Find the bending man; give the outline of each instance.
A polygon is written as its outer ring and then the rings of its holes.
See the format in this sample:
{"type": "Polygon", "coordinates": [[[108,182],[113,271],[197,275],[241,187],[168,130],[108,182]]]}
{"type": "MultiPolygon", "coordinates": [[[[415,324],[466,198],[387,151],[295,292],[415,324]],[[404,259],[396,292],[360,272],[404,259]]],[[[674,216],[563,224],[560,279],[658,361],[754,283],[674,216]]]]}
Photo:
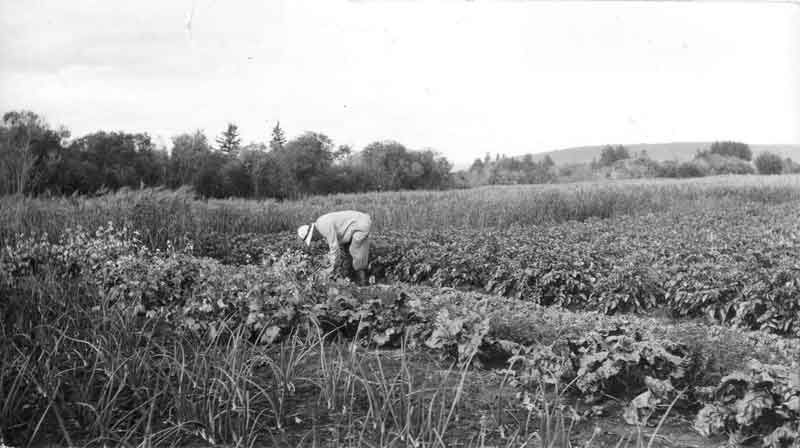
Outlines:
{"type": "Polygon", "coordinates": [[[336,265],[337,258],[342,246],[349,246],[349,252],[352,257],[353,267],[357,274],[359,284],[363,286],[367,283],[366,269],[368,265],[369,245],[369,239],[371,224],[371,219],[369,215],[361,212],[348,210],[329,213],[321,216],[315,221],[309,225],[300,226],[297,231],[298,237],[308,246],[315,240],[322,239],[326,240],[329,247],[329,257],[330,267],[326,269],[327,274],[331,274],[336,265]]]}

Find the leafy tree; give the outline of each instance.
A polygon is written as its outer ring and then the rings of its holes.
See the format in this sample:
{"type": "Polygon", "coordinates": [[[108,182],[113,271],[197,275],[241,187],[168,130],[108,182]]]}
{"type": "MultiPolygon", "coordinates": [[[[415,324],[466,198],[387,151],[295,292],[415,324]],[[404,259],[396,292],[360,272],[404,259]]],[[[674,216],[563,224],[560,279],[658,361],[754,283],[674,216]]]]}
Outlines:
{"type": "Polygon", "coordinates": [[[333,155],[334,157],[334,161],[338,162],[342,162],[346,160],[352,156],[352,148],[348,145],[339,145],[339,146],[333,155]]]}
{"type": "Polygon", "coordinates": [[[717,154],[725,156],[736,157],[748,161],[752,160],[752,152],[749,145],[740,142],[730,141],[718,141],[712,143],[708,151],[713,154],[717,154]]]}
{"type": "Polygon", "coordinates": [[[100,184],[98,179],[102,178],[102,174],[97,166],[73,151],[66,151],[65,156],[59,161],[59,168],[50,184],[58,187],[53,189],[54,190],[64,194],[75,194],[73,193],[87,194],[96,192],[99,188],[100,184]]]}
{"type": "Polygon", "coordinates": [[[380,142],[374,142],[366,146],[361,153],[361,159],[363,166],[371,175],[370,187],[379,190],[389,190],[402,189],[404,185],[406,176],[410,168],[410,161],[407,155],[408,151],[406,147],[399,143],[394,141],[384,141],[380,142]]]}
{"type": "Polygon", "coordinates": [[[389,190],[408,189],[430,189],[443,188],[450,185],[452,165],[444,158],[431,149],[426,149],[418,151],[409,150],[402,144],[395,141],[378,141],[368,145],[354,159],[354,165],[364,170],[366,183],[365,189],[389,190]]]}
{"type": "Polygon", "coordinates": [[[226,154],[236,155],[240,148],[240,139],[238,130],[238,126],[232,123],[228,123],[226,130],[216,139],[216,142],[219,146],[220,151],[226,154]]]}
{"type": "Polygon", "coordinates": [[[262,143],[251,143],[242,148],[239,153],[238,157],[251,177],[259,160],[268,154],[266,145],[262,143]]]}
{"type": "Polygon", "coordinates": [[[95,177],[90,179],[84,179],[88,182],[82,186],[92,192],[105,188],[113,190],[123,187],[129,187],[136,188],[143,184],[150,186],[150,181],[155,182],[157,177],[151,176],[151,170],[159,170],[154,165],[153,146],[150,136],[144,133],[132,134],[121,132],[106,132],[100,131],[82,137],[76,140],[69,146],[68,151],[76,153],[81,161],[92,164],[97,168],[95,177]]]}
{"type": "Polygon", "coordinates": [[[661,162],[655,162],[655,177],[663,177],[674,178],[679,177],[678,166],[678,162],[674,160],[668,160],[661,162]]]}
{"type": "Polygon", "coordinates": [[[51,129],[44,119],[33,112],[24,110],[7,112],[3,115],[0,127],[0,194],[24,193],[28,191],[41,189],[49,176],[53,174],[52,169],[62,150],[61,141],[69,136],[69,132],[62,128],[58,130],[51,129]]]}
{"type": "Polygon", "coordinates": [[[616,161],[627,159],[631,157],[628,151],[624,146],[620,145],[606,145],[601,151],[600,158],[598,162],[599,166],[609,166],[613,165],[616,161]]]}
{"type": "MultiPolygon", "coordinates": [[[[532,154],[525,154],[522,158],[522,164],[526,169],[535,165],[532,154]]],[[[552,162],[551,158],[550,160],[549,158],[550,162],[552,162]]]]}
{"type": "Polygon", "coordinates": [[[167,184],[172,188],[176,188],[182,185],[192,185],[204,159],[212,150],[212,149],[206,137],[202,131],[196,130],[193,134],[186,133],[178,135],[172,138],[172,146],[169,171],[167,184]]]}
{"type": "Polygon", "coordinates": [[[0,175],[4,183],[1,192],[6,193],[22,193],[36,161],[35,155],[31,149],[31,144],[37,128],[41,128],[40,118],[32,112],[23,111],[21,112],[9,112],[3,115],[2,130],[2,142],[0,142],[0,175]]]}
{"type": "Polygon", "coordinates": [[[140,177],[139,181],[141,186],[150,186],[165,185],[168,175],[169,157],[165,148],[158,148],[153,145],[146,150],[140,151],[136,161],[136,170],[140,177]]]}
{"type": "Polygon", "coordinates": [[[193,185],[196,192],[204,197],[223,198],[227,196],[225,181],[222,175],[222,168],[226,163],[228,159],[224,154],[213,152],[204,156],[198,172],[194,180],[193,185]]]}
{"type": "Polygon", "coordinates": [[[281,162],[275,153],[261,154],[255,161],[252,173],[253,193],[256,197],[261,198],[270,197],[278,199],[286,199],[294,197],[298,195],[297,186],[293,174],[287,169],[287,165],[281,162]]]}
{"type": "Polygon", "coordinates": [[[533,159],[533,155],[527,154],[521,158],[509,157],[503,155],[497,160],[484,167],[485,174],[477,179],[473,179],[473,185],[491,184],[525,184],[546,183],[552,181],[555,177],[555,171],[547,158],[535,163],[533,159]]]}
{"type": "Polygon", "coordinates": [[[252,191],[252,183],[250,174],[243,163],[237,159],[228,159],[220,168],[220,174],[225,197],[247,197],[251,195],[252,191]]]}
{"type": "Polygon", "coordinates": [[[677,165],[677,176],[682,178],[693,177],[703,177],[707,174],[703,166],[696,161],[691,161],[683,162],[677,165]]]}
{"type": "Polygon", "coordinates": [[[370,179],[370,174],[362,166],[344,164],[342,165],[335,165],[329,168],[325,175],[315,178],[313,188],[317,191],[325,191],[347,193],[355,193],[367,191],[370,179]]]}
{"type": "Polygon", "coordinates": [[[151,167],[150,172],[146,173],[143,182],[148,185],[166,185],[169,175],[170,155],[163,146],[162,148],[154,149],[145,160],[151,167]]]}
{"type": "Polygon", "coordinates": [[[283,149],[278,152],[279,160],[285,169],[292,173],[301,193],[316,193],[311,187],[314,178],[323,175],[332,164],[334,159],[333,148],[333,143],[330,138],[323,134],[312,132],[307,132],[288,142],[283,149]]]}
{"type": "Polygon", "coordinates": [[[796,173],[800,173],[800,164],[794,162],[791,158],[787,157],[784,161],[784,167],[783,172],[789,174],[796,173]]]}
{"type": "Polygon", "coordinates": [[[469,169],[470,172],[478,172],[478,173],[483,171],[485,166],[483,160],[479,159],[481,158],[476,158],[473,162],[469,169]]]}
{"type": "Polygon", "coordinates": [[[780,156],[770,152],[761,152],[756,158],[754,162],[759,173],[768,175],[775,174],[780,174],[783,170],[784,163],[780,156]]]}
{"type": "Polygon", "coordinates": [[[432,149],[425,149],[418,151],[411,151],[412,156],[416,158],[416,162],[421,168],[420,175],[416,177],[416,184],[412,188],[435,189],[447,188],[451,185],[452,179],[451,173],[453,166],[447,159],[432,149]]]}
{"type": "Polygon", "coordinates": [[[715,153],[705,152],[696,156],[694,162],[702,166],[707,175],[736,174],[753,174],[755,171],[751,163],[740,158],[729,156],[725,156],[715,153]]]}

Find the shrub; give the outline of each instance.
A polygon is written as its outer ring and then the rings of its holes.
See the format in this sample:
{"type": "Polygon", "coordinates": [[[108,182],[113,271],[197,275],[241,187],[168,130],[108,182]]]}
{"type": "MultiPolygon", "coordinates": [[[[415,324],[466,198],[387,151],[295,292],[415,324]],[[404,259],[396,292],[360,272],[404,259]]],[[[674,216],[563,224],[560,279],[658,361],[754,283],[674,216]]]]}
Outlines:
{"type": "Polygon", "coordinates": [[[609,166],[613,164],[618,161],[630,158],[630,155],[628,151],[624,146],[620,145],[606,145],[601,151],[600,158],[598,162],[598,166],[609,166]]]}
{"type": "Polygon", "coordinates": [[[789,174],[800,173],[800,164],[796,163],[792,159],[787,157],[784,161],[784,167],[783,171],[785,174],[789,174]]]}
{"type": "Polygon", "coordinates": [[[662,177],[675,178],[679,177],[679,163],[676,161],[664,161],[660,163],[656,162],[655,169],[655,177],[662,177]]]}
{"type": "Polygon", "coordinates": [[[697,158],[707,166],[707,173],[710,175],[735,174],[754,174],[755,171],[751,163],[737,157],[726,156],[714,153],[705,153],[697,158]]]}
{"type": "Polygon", "coordinates": [[[696,161],[682,162],[677,167],[677,171],[678,177],[684,178],[693,177],[702,177],[708,175],[706,165],[700,162],[696,161]]]}
{"type": "Polygon", "coordinates": [[[768,152],[763,152],[758,155],[755,160],[755,164],[760,174],[772,175],[773,174],[780,174],[784,168],[783,160],[776,154],[768,152]]]}
{"type": "Polygon", "coordinates": [[[750,161],[752,157],[752,152],[749,145],[740,142],[726,141],[719,141],[712,143],[708,151],[713,154],[718,154],[723,156],[734,157],[744,160],[750,161]]]}
{"type": "Polygon", "coordinates": [[[658,171],[658,163],[650,159],[644,158],[638,158],[634,159],[627,159],[619,160],[613,163],[611,175],[612,178],[643,178],[654,177],[658,171]]]}

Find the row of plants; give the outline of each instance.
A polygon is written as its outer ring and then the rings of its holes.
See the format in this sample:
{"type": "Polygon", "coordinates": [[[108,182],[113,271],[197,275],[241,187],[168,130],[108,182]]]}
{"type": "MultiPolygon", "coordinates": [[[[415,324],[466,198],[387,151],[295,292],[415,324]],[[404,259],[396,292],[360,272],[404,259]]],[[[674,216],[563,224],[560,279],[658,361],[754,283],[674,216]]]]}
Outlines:
{"type": "MultiPolygon", "coordinates": [[[[289,249],[268,267],[224,265],[212,259],[196,257],[184,250],[151,251],[125,230],[103,229],[92,235],[78,230],[55,245],[44,239],[28,239],[6,248],[0,258],[0,286],[8,300],[3,303],[3,335],[19,353],[43,353],[36,335],[44,329],[70,324],[71,317],[62,311],[82,300],[101,322],[110,307],[131,321],[155,318],[178,334],[200,335],[212,342],[233,331],[242,331],[248,341],[273,347],[312,321],[322,329],[373,347],[392,348],[403,344],[410,349],[431,351],[463,362],[508,368],[522,405],[530,402],[530,392],[544,384],[565,384],[595,405],[608,395],[631,401],[624,414],[631,423],[646,423],[669,403],[696,416],[695,426],[706,435],[728,433],[743,437],[761,437],[766,446],[780,447],[797,441],[800,392],[799,365],[800,347],[764,333],[749,336],[722,328],[685,325],[657,326],[645,319],[608,316],[595,312],[572,313],[520,300],[447,289],[394,285],[355,288],[345,281],[333,282],[318,278],[314,257],[289,249]],[[58,284],[78,288],[61,295],[41,289],[42,284],[58,284]],[[741,372],[729,367],[743,365],[750,355],[758,358],[741,372]]],[[[61,383],[46,385],[25,381],[38,377],[15,374],[20,363],[10,363],[11,371],[3,371],[3,396],[13,389],[31,391],[4,407],[4,421],[36,418],[36,413],[73,394],[90,394],[61,383]]],[[[131,336],[148,345],[156,331],[131,336]]],[[[58,357],[71,358],[74,352],[51,349],[58,357]]],[[[33,354],[23,361],[37,364],[33,354]]],[[[88,347],[100,343],[87,339],[88,347]]],[[[64,333],[64,344],[72,335],[64,333]]]]}
{"type": "MultiPolygon", "coordinates": [[[[800,264],[796,261],[800,248],[800,222],[796,203],[778,206],[743,205],[732,209],[680,210],[664,213],[565,223],[553,226],[522,226],[505,229],[435,229],[411,232],[380,231],[374,236],[370,270],[377,281],[453,287],[478,291],[576,310],[596,310],[611,314],[663,310],[674,318],[707,318],[714,322],[752,330],[764,330],[778,334],[800,336],[800,264]]],[[[203,236],[194,248],[195,255],[210,256],[231,264],[272,263],[286,250],[296,245],[293,234],[247,234],[230,237],[214,232],[203,236]]]]}
{"type": "Polygon", "coordinates": [[[701,213],[684,214],[679,212],[574,223],[550,227],[520,227],[501,232],[485,232],[460,229],[456,231],[385,235],[384,247],[377,251],[372,270],[391,280],[480,289],[490,293],[574,309],[594,309],[607,313],[646,312],[656,308],[666,308],[673,317],[707,317],[717,322],[749,329],[762,329],[781,334],[800,336],[800,269],[796,255],[800,249],[800,223],[795,205],[768,208],[752,206],[729,210],[716,209],[701,213]]]}

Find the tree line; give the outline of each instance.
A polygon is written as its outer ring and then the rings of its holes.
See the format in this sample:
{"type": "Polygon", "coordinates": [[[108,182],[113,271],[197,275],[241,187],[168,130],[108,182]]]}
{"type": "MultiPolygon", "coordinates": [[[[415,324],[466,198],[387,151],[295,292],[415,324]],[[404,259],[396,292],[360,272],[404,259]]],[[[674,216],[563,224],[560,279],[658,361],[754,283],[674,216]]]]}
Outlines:
{"type": "Polygon", "coordinates": [[[413,150],[396,141],[376,141],[357,151],[346,145],[335,145],[331,138],[319,132],[305,132],[289,140],[278,122],[272,127],[268,143],[256,142],[243,145],[236,125],[231,123],[212,141],[200,130],[173,136],[170,149],[157,147],[148,134],[98,131],[72,140],[68,129],[51,127],[42,117],[31,111],[12,111],[4,114],[0,126],[0,194],[92,195],[125,187],[133,188],[163,186],[174,188],[190,186],[203,197],[223,198],[228,197],[292,199],[319,194],[398,190],[464,188],[484,185],[548,183],[587,180],[605,177],[623,178],[640,177],[694,177],[723,174],[772,174],[800,172],[800,164],[767,151],[754,157],[748,144],[731,141],[719,141],[699,150],[691,161],[654,161],[645,153],[633,154],[623,145],[606,145],[592,163],[557,166],[549,156],[537,161],[529,154],[519,157],[496,155],[476,159],[467,170],[451,174],[452,163],[431,149],[413,150]]]}
{"type": "Polygon", "coordinates": [[[603,178],[684,178],[731,174],[777,174],[800,173],[800,164],[771,152],[762,152],[754,157],[752,150],[746,143],[731,141],[715,141],[706,148],[699,148],[692,159],[680,162],[672,160],[659,161],[651,159],[645,150],[634,154],[624,145],[605,145],[591,163],[556,165],[548,155],[536,162],[530,154],[519,157],[510,157],[498,154],[493,158],[488,154],[483,158],[475,159],[468,171],[456,174],[456,183],[471,186],[505,184],[526,184],[593,180],[603,178]]]}
{"type": "Polygon", "coordinates": [[[715,141],[706,148],[699,148],[691,160],[681,162],[673,161],[656,161],[649,158],[646,151],[632,156],[623,145],[610,145],[603,148],[599,158],[592,163],[595,168],[604,169],[606,173],[619,172],[626,174],[637,172],[642,175],[637,177],[661,177],[682,178],[732,174],[744,175],[757,173],[766,175],[795,173],[800,172],[800,166],[790,158],[782,158],[778,155],[769,151],[761,152],[756,157],[748,144],[735,141],[715,141]]]}
{"type": "Polygon", "coordinates": [[[242,145],[238,127],[231,122],[212,143],[200,130],[173,136],[170,149],[156,147],[149,134],[99,131],[71,140],[70,132],[63,127],[53,128],[38,114],[28,111],[13,111],[4,114],[0,128],[0,194],[26,194],[89,195],[126,187],[133,188],[159,186],[174,188],[189,185],[201,196],[219,198],[230,197],[292,199],[307,195],[409,189],[440,189],[453,187],[452,164],[432,149],[413,150],[396,141],[375,141],[357,152],[345,145],[336,146],[330,137],[318,132],[307,132],[288,140],[279,123],[272,128],[270,142],[242,145]]]}

